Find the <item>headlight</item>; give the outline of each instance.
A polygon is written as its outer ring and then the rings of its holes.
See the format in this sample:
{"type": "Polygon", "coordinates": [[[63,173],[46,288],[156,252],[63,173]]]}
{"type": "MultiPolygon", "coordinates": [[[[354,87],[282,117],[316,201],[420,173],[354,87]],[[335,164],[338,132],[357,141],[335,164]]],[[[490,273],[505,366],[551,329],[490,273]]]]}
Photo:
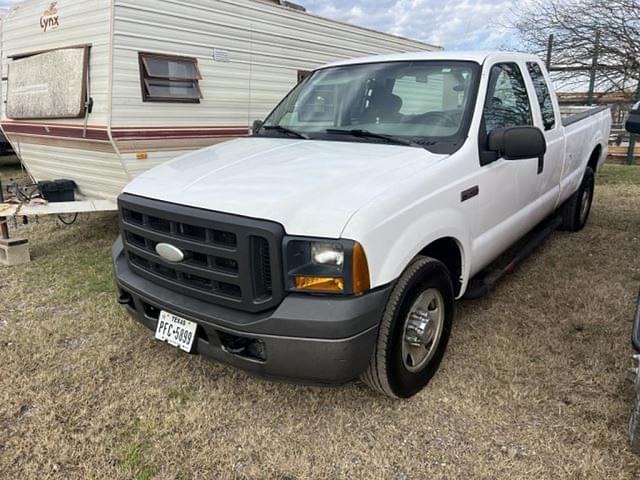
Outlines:
{"type": "Polygon", "coordinates": [[[344,264],[344,247],[340,244],[311,242],[311,256],[314,264],[322,266],[334,266],[340,268],[342,268],[344,264]]]}
{"type": "Polygon", "coordinates": [[[287,237],[284,243],[285,270],[287,277],[287,288],[291,291],[316,293],[349,294],[360,294],[370,290],[370,278],[367,260],[362,246],[357,242],[346,240],[305,239],[293,237],[287,237]]]}

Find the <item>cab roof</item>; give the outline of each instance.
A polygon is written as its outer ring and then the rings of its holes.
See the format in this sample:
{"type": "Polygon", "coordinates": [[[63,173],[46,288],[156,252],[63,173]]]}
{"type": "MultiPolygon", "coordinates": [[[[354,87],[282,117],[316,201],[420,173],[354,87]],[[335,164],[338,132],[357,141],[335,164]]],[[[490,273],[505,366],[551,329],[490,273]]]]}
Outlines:
{"type": "Polygon", "coordinates": [[[498,51],[439,51],[435,52],[423,51],[415,52],[385,55],[378,55],[339,61],[321,67],[321,69],[330,67],[374,63],[410,61],[440,60],[453,61],[472,61],[483,65],[487,60],[510,61],[540,61],[539,57],[535,55],[523,53],[498,51]]]}

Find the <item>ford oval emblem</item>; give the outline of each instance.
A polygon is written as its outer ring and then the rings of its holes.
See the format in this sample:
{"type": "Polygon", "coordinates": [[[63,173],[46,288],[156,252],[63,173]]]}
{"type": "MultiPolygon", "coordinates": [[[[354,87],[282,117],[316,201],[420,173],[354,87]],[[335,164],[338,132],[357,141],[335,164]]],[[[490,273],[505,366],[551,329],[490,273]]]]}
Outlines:
{"type": "Polygon", "coordinates": [[[169,262],[174,263],[179,263],[185,260],[185,255],[183,251],[176,247],[170,244],[164,243],[160,243],[155,247],[156,252],[160,257],[169,262]]]}

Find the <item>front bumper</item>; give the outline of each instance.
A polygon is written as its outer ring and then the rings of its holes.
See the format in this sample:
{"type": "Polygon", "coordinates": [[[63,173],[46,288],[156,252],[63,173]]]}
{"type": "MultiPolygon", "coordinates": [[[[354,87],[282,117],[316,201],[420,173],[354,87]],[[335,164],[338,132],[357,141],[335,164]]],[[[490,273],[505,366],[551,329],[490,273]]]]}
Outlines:
{"type": "Polygon", "coordinates": [[[160,311],[165,310],[197,323],[199,327],[194,352],[258,375],[304,383],[343,384],[355,379],[366,369],[374,349],[380,320],[392,288],[388,286],[358,297],[333,297],[290,294],[273,310],[256,314],[239,311],[204,302],[157,285],[136,275],[130,270],[123,251],[122,240],[117,240],[112,250],[115,277],[120,290],[120,301],[131,315],[150,329],[155,330],[160,311]],[[266,355],[260,358],[229,347],[229,340],[259,345],[266,355]]]}

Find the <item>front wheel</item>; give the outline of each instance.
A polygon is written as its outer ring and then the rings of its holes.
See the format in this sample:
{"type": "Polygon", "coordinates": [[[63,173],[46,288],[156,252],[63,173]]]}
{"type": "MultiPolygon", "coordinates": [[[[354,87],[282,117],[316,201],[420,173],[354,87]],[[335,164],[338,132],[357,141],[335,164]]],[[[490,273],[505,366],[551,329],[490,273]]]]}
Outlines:
{"type": "Polygon", "coordinates": [[[401,276],[390,297],[382,319],[374,352],[367,370],[362,376],[362,380],[372,388],[392,398],[408,398],[416,394],[426,386],[437,371],[445,352],[451,332],[454,304],[453,285],[447,267],[439,261],[428,257],[417,257],[401,276]]]}
{"type": "Polygon", "coordinates": [[[566,202],[561,211],[563,222],[562,229],[571,232],[577,232],[583,229],[587,223],[593,202],[595,187],[595,173],[591,167],[587,167],[583,180],[577,192],[566,202]]]}

